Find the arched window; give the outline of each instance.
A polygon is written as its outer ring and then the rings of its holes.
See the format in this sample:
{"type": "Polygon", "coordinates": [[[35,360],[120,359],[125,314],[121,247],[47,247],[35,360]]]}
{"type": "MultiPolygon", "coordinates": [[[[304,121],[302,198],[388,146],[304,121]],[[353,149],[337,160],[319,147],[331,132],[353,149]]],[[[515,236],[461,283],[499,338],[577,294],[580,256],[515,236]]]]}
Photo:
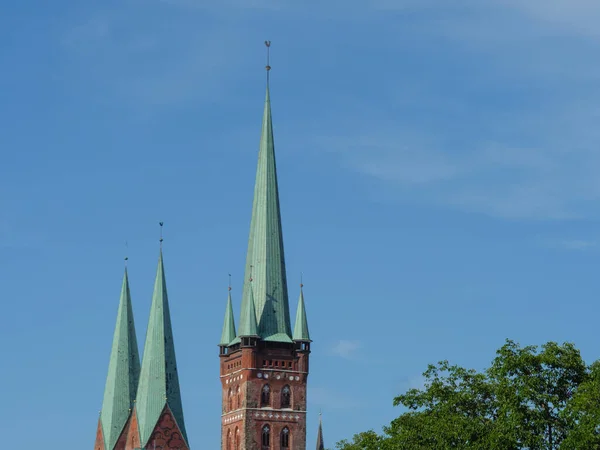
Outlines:
{"type": "Polygon", "coordinates": [[[234,442],[234,450],[239,450],[239,445],[240,441],[239,436],[239,428],[236,427],[235,429],[234,442]]]}
{"type": "Polygon", "coordinates": [[[240,391],[240,386],[238,386],[236,391],[237,401],[237,407],[240,408],[242,407],[240,391]]]}
{"type": "Polygon", "coordinates": [[[229,411],[233,410],[233,403],[232,392],[231,387],[228,392],[228,401],[227,399],[228,405],[228,409],[229,411]]]}
{"type": "Polygon", "coordinates": [[[270,447],[270,427],[266,424],[262,429],[262,446],[263,450],[268,450],[270,447]]]}
{"type": "Polygon", "coordinates": [[[228,430],[226,440],[226,450],[232,450],[231,445],[231,439],[232,441],[231,434],[231,430],[228,430]]]}
{"type": "Polygon", "coordinates": [[[270,389],[269,385],[264,385],[262,389],[261,396],[261,406],[269,406],[270,404],[270,389]]]}
{"type": "Polygon", "coordinates": [[[282,430],[280,438],[280,445],[281,449],[285,449],[289,448],[289,442],[290,436],[289,429],[286,427],[282,430]]]}
{"type": "Polygon", "coordinates": [[[283,387],[281,395],[281,408],[289,408],[291,404],[291,391],[290,387],[286,385],[286,386],[283,387]]]}

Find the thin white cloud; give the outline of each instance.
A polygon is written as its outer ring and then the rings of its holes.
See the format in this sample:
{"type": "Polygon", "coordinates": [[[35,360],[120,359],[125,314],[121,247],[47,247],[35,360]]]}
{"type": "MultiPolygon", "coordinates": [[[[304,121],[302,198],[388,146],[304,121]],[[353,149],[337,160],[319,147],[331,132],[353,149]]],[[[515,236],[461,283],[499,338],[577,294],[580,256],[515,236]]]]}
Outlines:
{"type": "Polygon", "coordinates": [[[551,239],[547,238],[545,239],[541,238],[543,239],[539,239],[540,245],[544,247],[557,249],[577,251],[586,251],[595,249],[598,245],[598,241],[591,239],[551,239]]]}
{"type": "Polygon", "coordinates": [[[361,342],[353,340],[338,340],[332,348],[332,352],[336,355],[346,359],[350,359],[355,356],[358,351],[362,348],[361,342]]]}

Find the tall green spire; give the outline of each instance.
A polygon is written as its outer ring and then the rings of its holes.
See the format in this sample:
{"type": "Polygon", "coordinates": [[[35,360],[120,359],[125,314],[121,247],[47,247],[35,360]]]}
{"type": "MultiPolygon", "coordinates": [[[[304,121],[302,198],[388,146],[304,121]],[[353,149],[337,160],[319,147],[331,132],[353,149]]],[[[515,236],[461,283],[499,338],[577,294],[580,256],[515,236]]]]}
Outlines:
{"type": "Polygon", "coordinates": [[[140,369],[140,364],[131,300],[127,270],[125,269],[111,353],[100,418],[105,447],[108,450],[113,450],[129,418],[138,385],[140,369]]]}
{"type": "Polygon", "coordinates": [[[301,285],[296,317],[293,338],[294,341],[310,341],[310,337],[309,332],[305,307],[304,300],[302,285],[301,285]]]}
{"type": "Polygon", "coordinates": [[[253,291],[252,281],[250,281],[249,292],[250,293],[248,307],[243,310],[243,314],[240,320],[240,327],[238,335],[240,337],[250,337],[259,336],[258,331],[258,326],[255,313],[255,305],[253,291]]]}
{"type": "Polygon", "coordinates": [[[185,429],[172,330],[162,252],[161,250],[159,258],[152,302],[142,362],[139,386],[136,399],[136,410],[139,427],[140,439],[142,448],[146,445],[165,407],[168,406],[182,434],[183,439],[187,442],[187,434],[185,429]]]}
{"type": "Polygon", "coordinates": [[[322,428],[322,423],[321,414],[319,414],[319,426],[318,430],[317,441],[316,450],[325,450],[322,428]]]}
{"type": "MultiPolygon", "coordinates": [[[[252,275],[256,318],[258,322],[258,332],[261,338],[268,341],[285,342],[292,342],[285,263],[274,146],[269,88],[267,84],[254,192],[254,196],[244,279],[249,280],[252,275]]],[[[244,284],[240,328],[246,325],[242,322],[248,315],[247,310],[250,304],[250,284],[247,280],[244,284]]]]}
{"type": "Polygon", "coordinates": [[[227,303],[222,334],[219,346],[227,346],[234,340],[236,336],[236,332],[232,304],[231,292],[231,288],[229,288],[228,298],[227,303]]]}

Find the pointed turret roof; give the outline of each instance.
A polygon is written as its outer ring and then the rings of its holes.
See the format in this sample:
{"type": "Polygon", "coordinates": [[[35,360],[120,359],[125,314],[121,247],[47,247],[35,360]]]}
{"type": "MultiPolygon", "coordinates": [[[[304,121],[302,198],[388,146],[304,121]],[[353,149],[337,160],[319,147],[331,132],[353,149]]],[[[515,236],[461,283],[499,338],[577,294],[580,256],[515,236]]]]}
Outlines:
{"type": "Polygon", "coordinates": [[[172,330],[162,252],[162,249],[159,256],[158,266],[142,362],[139,386],[136,399],[136,410],[139,427],[140,439],[142,448],[146,445],[164,409],[168,406],[185,441],[187,442],[187,434],[185,429],[172,330]]]}
{"type": "MultiPolygon", "coordinates": [[[[292,342],[284,252],[273,135],[269,88],[267,84],[254,193],[253,205],[244,279],[249,280],[252,275],[255,312],[258,323],[258,334],[263,340],[281,342],[292,342]]],[[[251,294],[250,284],[247,280],[244,284],[240,328],[246,326],[243,322],[244,318],[249,316],[248,311],[251,294]]]]}
{"type": "Polygon", "coordinates": [[[253,287],[252,282],[250,282],[249,293],[249,301],[248,303],[249,307],[242,311],[246,314],[241,317],[240,323],[240,327],[238,337],[250,337],[259,336],[258,331],[258,326],[255,313],[255,305],[253,291],[253,287]]]}
{"type": "Polygon", "coordinates": [[[227,346],[236,338],[236,333],[234,317],[232,304],[231,291],[231,287],[229,290],[227,303],[222,334],[219,346],[227,346]]]}
{"type": "Polygon", "coordinates": [[[325,450],[322,428],[322,423],[321,414],[319,414],[319,425],[317,439],[316,450],[325,450]]]}
{"type": "Polygon", "coordinates": [[[138,385],[140,366],[139,356],[132,309],[127,270],[125,269],[112,347],[100,418],[105,447],[108,450],[113,450],[126,424],[130,414],[138,385]]]}
{"type": "Polygon", "coordinates": [[[296,317],[293,338],[294,341],[311,341],[308,327],[307,318],[304,301],[303,289],[301,284],[296,317]]]}

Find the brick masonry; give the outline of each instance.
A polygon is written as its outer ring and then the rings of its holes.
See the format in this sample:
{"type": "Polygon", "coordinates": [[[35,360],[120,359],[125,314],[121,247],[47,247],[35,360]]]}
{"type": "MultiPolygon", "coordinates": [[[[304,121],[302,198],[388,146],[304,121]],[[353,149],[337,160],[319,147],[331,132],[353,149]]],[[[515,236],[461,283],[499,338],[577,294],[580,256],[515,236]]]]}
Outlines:
{"type": "Polygon", "coordinates": [[[306,450],[306,419],[307,399],[306,394],[309,352],[295,350],[292,345],[269,343],[268,347],[260,341],[256,347],[243,347],[221,357],[220,370],[222,386],[222,413],[221,450],[306,450]],[[291,392],[289,407],[282,407],[282,391],[287,385],[291,392]],[[262,447],[262,432],[266,425],[270,429],[270,441],[268,447],[262,447]],[[287,427],[289,434],[289,448],[281,447],[281,435],[287,427]],[[261,404],[261,395],[264,385],[269,387],[269,404],[261,404]]]}
{"type": "MultiPolygon", "coordinates": [[[[189,450],[176,423],[168,406],[165,407],[151,435],[146,448],[154,450],[189,450]]],[[[126,439],[126,444],[121,450],[132,450],[141,448],[138,424],[136,415],[134,410],[130,423],[126,439]]]]}

